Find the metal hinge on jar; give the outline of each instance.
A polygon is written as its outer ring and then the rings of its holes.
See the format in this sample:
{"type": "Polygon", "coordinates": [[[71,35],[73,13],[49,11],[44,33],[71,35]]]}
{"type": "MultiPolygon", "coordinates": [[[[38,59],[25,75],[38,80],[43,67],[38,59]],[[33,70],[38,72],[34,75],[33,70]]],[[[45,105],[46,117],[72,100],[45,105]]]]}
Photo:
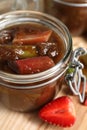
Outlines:
{"type": "Polygon", "coordinates": [[[86,84],[86,78],[82,71],[82,70],[84,67],[84,65],[77,59],[82,55],[83,55],[87,54],[87,50],[83,48],[79,48],[77,49],[73,52],[73,53],[69,67],[69,68],[66,75],[66,80],[71,90],[74,94],[74,95],[78,95],[81,103],[83,103],[85,98],[85,94],[86,84]],[[80,87],[82,87],[81,90],[83,91],[80,91],[80,87]]]}

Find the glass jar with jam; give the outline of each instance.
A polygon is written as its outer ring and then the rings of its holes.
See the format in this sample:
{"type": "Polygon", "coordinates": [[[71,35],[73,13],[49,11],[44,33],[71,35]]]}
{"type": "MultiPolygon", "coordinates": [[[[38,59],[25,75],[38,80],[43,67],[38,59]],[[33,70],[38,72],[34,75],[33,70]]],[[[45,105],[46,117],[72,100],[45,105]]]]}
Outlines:
{"type": "MultiPolygon", "coordinates": [[[[66,26],[57,19],[48,15],[39,12],[29,11],[17,11],[15,12],[11,12],[4,14],[0,16],[0,99],[3,104],[8,108],[17,111],[22,111],[20,112],[35,110],[39,108],[54,98],[64,80],[65,80],[65,76],[66,72],[70,66],[69,64],[71,64],[70,60],[72,55],[73,50],[72,49],[72,39],[70,34],[66,26]]],[[[76,56],[78,55],[77,52],[79,53],[83,53],[83,49],[80,49],[80,52],[76,51],[76,56]]],[[[78,66],[76,63],[76,68],[78,66]]],[[[75,65],[72,65],[72,67],[75,66],[75,65]]],[[[72,83],[69,81],[68,79],[69,83],[72,83]]],[[[80,68],[81,70],[81,65],[80,68]]],[[[72,90],[72,85],[71,88],[72,90]]]]}
{"type": "Polygon", "coordinates": [[[44,0],[44,12],[52,15],[59,19],[68,27],[70,31],[73,36],[77,36],[82,34],[86,32],[87,30],[87,24],[86,26],[87,20],[87,1],[85,0],[44,0]]]}

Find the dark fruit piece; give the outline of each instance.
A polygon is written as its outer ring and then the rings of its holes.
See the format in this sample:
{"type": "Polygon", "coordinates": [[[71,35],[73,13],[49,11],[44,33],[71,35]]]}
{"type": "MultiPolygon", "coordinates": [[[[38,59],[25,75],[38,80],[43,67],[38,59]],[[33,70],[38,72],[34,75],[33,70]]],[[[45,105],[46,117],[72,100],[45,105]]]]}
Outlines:
{"type": "Polygon", "coordinates": [[[13,39],[13,30],[9,31],[5,30],[1,32],[0,35],[0,44],[11,44],[11,43],[13,39]]]}
{"type": "Polygon", "coordinates": [[[37,45],[37,47],[39,55],[43,56],[44,55],[48,55],[50,57],[54,57],[58,55],[58,48],[56,43],[52,43],[46,42],[47,43],[42,43],[37,45]]]}

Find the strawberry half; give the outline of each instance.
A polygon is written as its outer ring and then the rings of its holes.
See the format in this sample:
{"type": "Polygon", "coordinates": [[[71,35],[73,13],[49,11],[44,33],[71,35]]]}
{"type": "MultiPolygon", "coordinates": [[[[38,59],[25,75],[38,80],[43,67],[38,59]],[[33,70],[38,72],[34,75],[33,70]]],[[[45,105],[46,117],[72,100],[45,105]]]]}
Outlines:
{"type": "Polygon", "coordinates": [[[71,99],[67,96],[64,96],[60,97],[52,101],[46,105],[40,110],[39,114],[40,118],[41,118],[49,123],[50,123],[64,127],[69,127],[73,125],[75,123],[76,117],[74,105],[71,99]]]}
{"type": "Polygon", "coordinates": [[[11,69],[17,73],[22,74],[29,74],[38,73],[46,70],[54,66],[55,65],[53,60],[47,56],[43,56],[41,57],[35,57],[24,59],[12,61],[11,62],[10,60],[8,64],[11,69]]]}
{"type": "Polygon", "coordinates": [[[52,33],[52,31],[50,30],[42,32],[41,32],[34,34],[18,33],[17,35],[16,35],[13,41],[14,44],[34,44],[42,42],[47,42],[49,39],[52,33]]]}

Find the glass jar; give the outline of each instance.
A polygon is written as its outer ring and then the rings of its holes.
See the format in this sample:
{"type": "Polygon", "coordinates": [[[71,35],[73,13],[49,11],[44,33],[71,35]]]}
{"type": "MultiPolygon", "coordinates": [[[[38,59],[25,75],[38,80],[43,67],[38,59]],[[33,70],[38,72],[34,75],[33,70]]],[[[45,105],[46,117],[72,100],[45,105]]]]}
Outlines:
{"type": "Polygon", "coordinates": [[[39,7],[38,0],[0,0],[0,14],[6,13],[11,11],[20,10],[33,10],[34,11],[39,10],[39,7]],[[8,3],[9,3],[9,4],[8,5],[8,3]]]}
{"type": "Polygon", "coordinates": [[[68,28],[73,36],[77,36],[82,34],[87,31],[87,24],[86,26],[87,20],[87,1],[85,0],[78,0],[80,1],[76,0],[44,0],[44,12],[52,15],[61,20],[68,28]]]}
{"type": "Polygon", "coordinates": [[[68,68],[69,68],[69,64],[72,52],[72,39],[70,34],[67,28],[57,19],[48,15],[39,12],[27,11],[15,11],[17,12],[12,12],[4,14],[0,16],[0,31],[10,26],[13,26],[17,24],[28,23],[38,23],[44,26],[46,26],[53,30],[59,36],[63,42],[65,47],[65,54],[61,60],[53,67],[43,72],[37,73],[38,74],[21,75],[9,73],[2,70],[0,70],[0,99],[3,104],[8,108],[17,111],[21,111],[21,112],[34,110],[37,109],[54,98],[64,80],[64,77],[68,68]]]}

